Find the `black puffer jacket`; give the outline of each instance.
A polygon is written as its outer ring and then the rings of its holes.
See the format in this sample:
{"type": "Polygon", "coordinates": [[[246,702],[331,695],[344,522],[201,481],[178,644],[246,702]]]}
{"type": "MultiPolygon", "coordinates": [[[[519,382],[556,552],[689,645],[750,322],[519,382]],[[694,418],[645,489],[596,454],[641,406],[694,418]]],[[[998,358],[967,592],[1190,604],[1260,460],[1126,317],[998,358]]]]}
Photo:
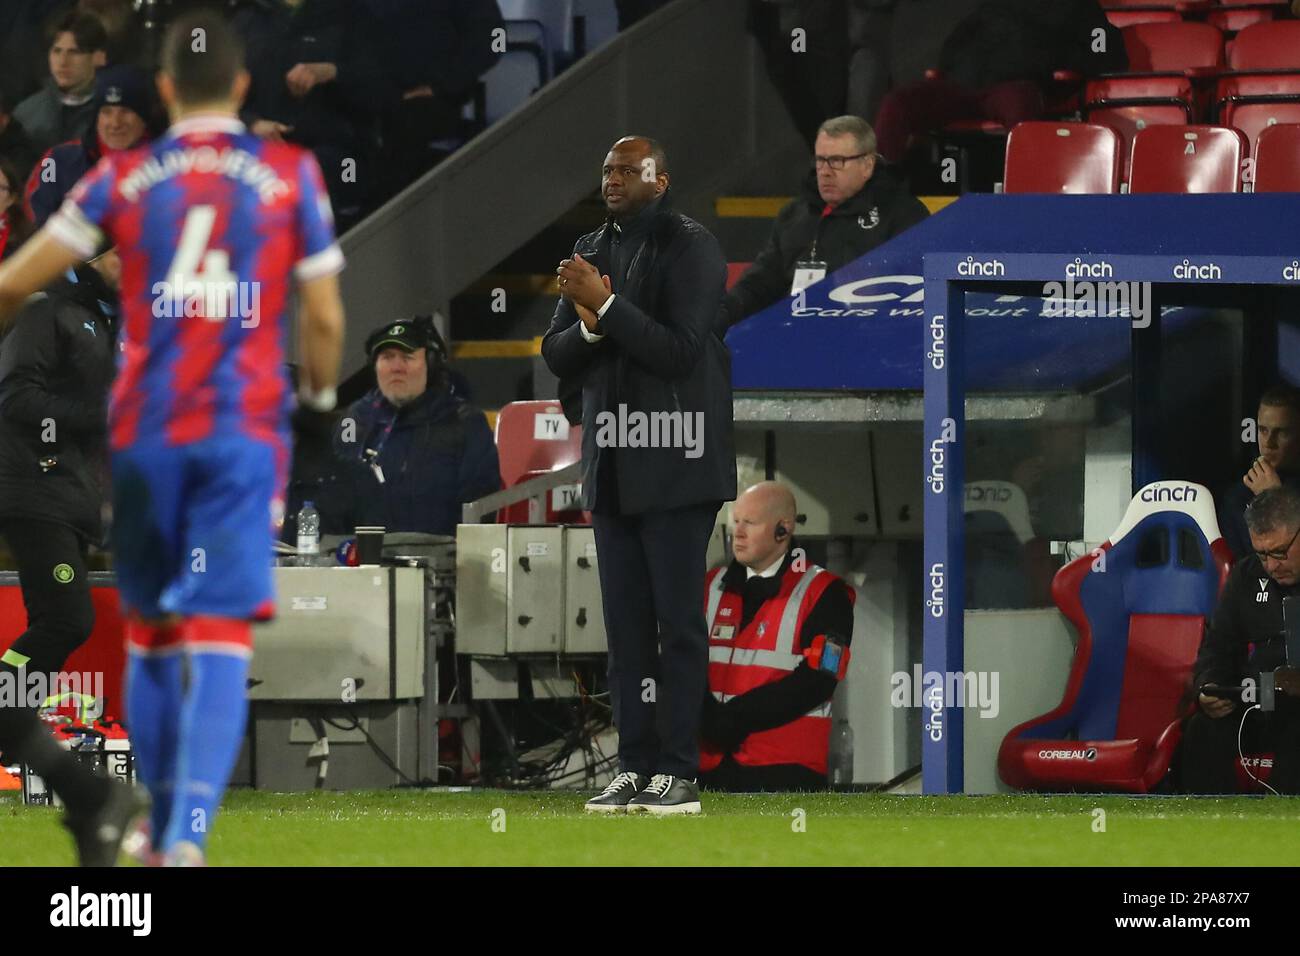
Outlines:
{"type": "Polygon", "coordinates": [[[810,172],[801,187],[800,194],[780,211],[764,250],[727,295],[718,319],[720,332],[789,295],[797,262],[811,257],[816,239],[815,259],[827,263],[829,274],[877,247],[928,216],[927,208],[910,194],[891,170],[878,159],[876,170],[861,190],[823,217],[824,202],[818,193],[815,174],[810,172]]]}
{"type": "MultiPolygon", "coordinates": [[[[561,378],[561,396],[580,388],[583,454],[583,508],[630,515],[729,500],[736,495],[736,468],[733,433],[730,352],[712,328],[725,289],[725,262],[717,239],[699,223],[673,210],[666,193],[629,268],[626,281],[613,287],[616,298],[601,320],[602,341],[586,342],[575,308],[562,297],[542,344],[542,354],[552,372],[561,378]],[[698,448],[633,447],[633,429],[626,430],[627,440],[612,448],[612,468],[598,438],[602,422],[616,420],[622,404],[630,425],[632,413],[678,413],[677,422],[702,422],[702,434],[691,429],[698,448]],[[601,486],[612,477],[617,489],[601,486]]],[[[577,240],[574,251],[600,264],[613,262],[611,222],[577,240]]]]}
{"type": "Polygon", "coordinates": [[[94,544],[102,540],[101,508],[106,474],[106,404],[114,367],[115,297],[95,270],[85,265],[26,303],[0,344],[0,516],[46,520],[68,525],[94,544]]]}

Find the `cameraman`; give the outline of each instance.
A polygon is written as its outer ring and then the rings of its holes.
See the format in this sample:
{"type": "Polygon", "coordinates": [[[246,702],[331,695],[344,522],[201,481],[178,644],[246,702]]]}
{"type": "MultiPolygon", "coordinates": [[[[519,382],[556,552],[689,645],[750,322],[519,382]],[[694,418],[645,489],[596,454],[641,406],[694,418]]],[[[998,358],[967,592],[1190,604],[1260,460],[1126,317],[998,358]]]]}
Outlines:
{"type": "Polygon", "coordinates": [[[327,483],[317,501],[324,533],[349,534],[359,525],[382,526],[388,530],[453,535],[460,520],[462,504],[501,489],[499,462],[493,436],[482,411],[471,404],[463,394],[463,386],[446,364],[446,349],[430,318],[419,317],[386,324],[371,334],[365,344],[378,384],[348,408],[333,432],[334,480],[327,483]]]}
{"type": "Polygon", "coordinates": [[[1246,523],[1253,551],[1232,568],[1194,666],[1193,690],[1198,691],[1198,710],[1186,722],[1182,747],[1182,782],[1184,791],[1195,793],[1237,793],[1235,766],[1240,732],[1244,752],[1274,751],[1275,757],[1270,783],[1280,793],[1300,794],[1300,671],[1286,664],[1283,599],[1300,593],[1300,490],[1285,486],[1266,490],[1257,495],[1246,510],[1246,523]],[[1253,705],[1205,692],[1206,685],[1229,687],[1240,685],[1247,678],[1257,681],[1261,673],[1274,672],[1277,692],[1276,709],[1270,713],[1247,710],[1253,705]]]}

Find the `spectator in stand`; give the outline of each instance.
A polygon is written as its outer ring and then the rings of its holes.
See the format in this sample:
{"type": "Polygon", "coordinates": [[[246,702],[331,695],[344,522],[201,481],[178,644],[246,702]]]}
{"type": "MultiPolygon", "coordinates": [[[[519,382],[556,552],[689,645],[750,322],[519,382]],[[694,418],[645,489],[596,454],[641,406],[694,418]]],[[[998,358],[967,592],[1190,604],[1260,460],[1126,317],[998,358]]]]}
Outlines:
{"type": "Polygon", "coordinates": [[[495,63],[499,55],[492,50],[492,31],[504,26],[497,0],[360,0],[363,22],[372,34],[368,47],[382,51],[382,56],[342,64],[332,74],[338,82],[382,90],[382,127],[384,143],[380,199],[390,197],[430,169],[458,146],[463,137],[461,111],[474,94],[479,80],[495,63]]]}
{"type": "Polygon", "coordinates": [[[107,33],[99,19],[91,14],[73,11],[57,21],[50,32],[48,51],[50,79],[44,88],[19,103],[13,114],[30,137],[36,149],[42,152],[60,143],[79,138],[91,124],[95,108],[95,71],[106,64],[107,33]]]}
{"type": "Polygon", "coordinates": [[[138,67],[123,65],[100,70],[97,79],[97,114],[92,128],[78,140],[57,146],[48,151],[32,172],[26,188],[27,213],[38,228],[59,208],[64,198],[78,180],[96,164],[103,155],[134,148],[160,131],[159,108],[153,96],[149,75],[138,67]]]}
{"type": "Polygon", "coordinates": [[[372,34],[361,6],[341,0],[267,0],[238,8],[231,21],[246,46],[246,63],[252,80],[240,116],[253,133],[265,139],[289,141],[312,150],[322,170],[340,234],[363,214],[365,201],[378,176],[372,165],[378,145],[373,117],[375,104],[382,101],[383,89],[377,82],[375,67],[357,68],[358,64],[372,64],[379,59],[366,41],[372,34]]]}
{"type": "Polygon", "coordinates": [[[20,165],[8,156],[0,154],[0,261],[12,255],[34,230],[23,206],[20,173],[20,165]]]}
{"type": "Polygon", "coordinates": [[[0,155],[7,156],[16,167],[20,178],[15,188],[21,190],[21,183],[25,182],[29,173],[40,155],[22,125],[13,118],[10,111],[10,103],[5,92],[0,88],[0,155]]]}
{"type": "Polygon", "coordinates": [[[927,217],[928,211],[877,158],[875,136],[869,124],[856,116],[839,116],[822,123],[815,141],[813,165],[803,183],[800,194],[780,211],[766,247],[726,296],[720,308],[716,331],[721,335],[732,325],[795,292],[814,281],[839,268],[927,217]]]}
{"type": "Polygon", "coordinates": [[[1045,92],[1055,70],[1072,70],[1086,76],[1123,71],[1128,65],[1121,32],[1109,24],[1097,0],[985,0],[974,13],[957,23],[942,50],[939,63],[940,77],[892,91],[884,98],[875,124],[881,155],[891,162],[902,162],[914,136],[959,120],[990,119],[1008,127],[1043,114],[1045,92]]]}

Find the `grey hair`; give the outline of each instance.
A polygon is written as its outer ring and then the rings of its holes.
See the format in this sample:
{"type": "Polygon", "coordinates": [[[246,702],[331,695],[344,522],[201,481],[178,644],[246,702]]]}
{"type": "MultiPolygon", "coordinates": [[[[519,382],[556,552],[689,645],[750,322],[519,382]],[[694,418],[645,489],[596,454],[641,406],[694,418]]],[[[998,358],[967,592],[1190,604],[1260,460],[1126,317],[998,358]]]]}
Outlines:
{"type": "Polygon", "coordinates": [[[1252,500],[1244,513],[1248,530],[1252,534],[1266,534],[1281,528],[1291,529],[1300,526],[1300,490],[1287,486],[1282,486],[1263,491],[1252,500]]]}
{"type": "Polygon", "coordinates": [[[870,124],[858,116],[850,115],[843,115],[828,119],[822,123],[818,130],[819,134],[824,133],[829,136],[836,137],[847,134],[855,137],[857,152],[872,155],[876,155],[877,143],[876,136],[870,124]]]}

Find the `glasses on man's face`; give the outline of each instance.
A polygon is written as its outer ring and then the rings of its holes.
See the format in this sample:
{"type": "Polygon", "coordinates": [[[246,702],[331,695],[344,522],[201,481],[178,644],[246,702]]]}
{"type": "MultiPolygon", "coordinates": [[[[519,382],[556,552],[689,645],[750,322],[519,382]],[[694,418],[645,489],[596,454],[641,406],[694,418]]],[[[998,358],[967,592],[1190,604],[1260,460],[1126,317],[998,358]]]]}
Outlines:
{"type": "Polygon", "coordinates": [[[1281,561],[1286,560],[1292,546],[1300,535],[1300,527],[1292,538],[1284,548],[1267,551],[1253,551],[1261,562],[1268,560],[1281,561]]]}
{"type": "Polygon", "coordinates": [[[869,153],[863,153],[850,156],[815,156],[813,164],[815,169],[821,169],[823,166],[836,171],[842,170],[849,161],[860,159],[866,157],[869,153]]]}

